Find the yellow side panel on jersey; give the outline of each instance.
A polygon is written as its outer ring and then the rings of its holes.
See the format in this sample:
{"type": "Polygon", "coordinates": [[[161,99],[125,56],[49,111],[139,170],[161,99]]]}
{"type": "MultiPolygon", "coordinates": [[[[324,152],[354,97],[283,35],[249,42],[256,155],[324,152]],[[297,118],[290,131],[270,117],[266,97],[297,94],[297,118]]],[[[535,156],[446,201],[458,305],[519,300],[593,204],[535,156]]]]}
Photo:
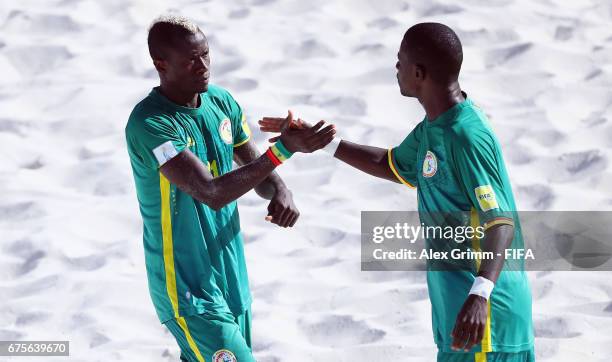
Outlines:
{"type": "Polygon", "coordinates": [[[178,307],[178,302],[174,261],[172,230],[170,200],[170,182],[160,171],[159,175],[160,181],[161,205],[161,220],[163,247],[163,254],[165,274],[166,284],[166,288],[173,310],[174,318],[179,318],[178,307]]]}
{"type": "Polygon", "coordinates": [[[181,328],[185,334],[185,336],[190,347],[196,356],[198,360],[198,362],[205,362],[205,360],[191,335],[185,319],[182,317],[178,317],[177,320],[178,324],[181,328]]]}

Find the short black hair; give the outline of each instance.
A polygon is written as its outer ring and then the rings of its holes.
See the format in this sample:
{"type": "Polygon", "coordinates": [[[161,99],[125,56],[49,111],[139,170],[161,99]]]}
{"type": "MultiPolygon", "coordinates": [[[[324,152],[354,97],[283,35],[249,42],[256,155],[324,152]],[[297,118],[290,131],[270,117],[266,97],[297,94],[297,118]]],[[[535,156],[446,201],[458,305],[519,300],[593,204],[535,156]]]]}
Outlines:
{"type": "Polygon", "coordinates": [[[150,56],[154,59],[164,59],[166,56],[166,50],[179,41],[189,36],[194,35],[201,31],[198,26],[186,17],[175,15],[162,15],[153,21],[148,33],[148,47],[150,56]]]}
{"type": "Polygon", "coordinates": [[[461,42],[455,32],[449,27],[440,23],[427,22],[429,23],[419,23],[409,28],[404,35],[400,49],[400,51],[408,54],[411,62],[424,67],[428,74],[435,82],[445,84],[450,82],[457,81],[461,67],[463,55],[461,42]]]}

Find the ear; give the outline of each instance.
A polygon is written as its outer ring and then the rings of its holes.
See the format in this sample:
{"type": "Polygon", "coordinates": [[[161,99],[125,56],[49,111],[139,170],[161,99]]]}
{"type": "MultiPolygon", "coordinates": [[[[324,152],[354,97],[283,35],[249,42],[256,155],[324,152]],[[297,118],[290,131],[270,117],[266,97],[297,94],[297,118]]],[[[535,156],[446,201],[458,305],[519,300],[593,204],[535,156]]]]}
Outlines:
{"type": "Polygon", "coordinates": [[[167,66],[166,61],[159,59],[153,59],[153,62],[156,69],[159,73],[165,73],[167,69],[167,66]]]}
{"type": "Polygon", "coordinates": [[[415,67],[415,78],[422,81],[424,80],[426,76],[426,72],[425,68],[421,65],[420,64],[416,64],[415,67]]]}

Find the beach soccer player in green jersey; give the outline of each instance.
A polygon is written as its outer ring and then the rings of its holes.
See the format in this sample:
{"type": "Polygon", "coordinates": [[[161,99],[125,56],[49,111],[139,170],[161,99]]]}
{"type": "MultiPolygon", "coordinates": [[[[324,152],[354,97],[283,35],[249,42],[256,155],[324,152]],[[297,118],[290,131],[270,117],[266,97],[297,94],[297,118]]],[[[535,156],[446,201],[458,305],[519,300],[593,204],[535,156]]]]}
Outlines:
{"type": "Polygon", "coordinates": [[[196,25],[183,17],[167,16],[155,20],[148,33],[149,50],[160,79],[160,86],[154,88],[132,111],[125,130],[127,145],[136,187],[137,196],[144,225],[144,250],[149,289],[159,319],[175,337],[180,347],[182,361],[245,362],[254,361],[251,350],[251,295],[249,290],[241,229],[236,199],[253,189],[263,198],[270,200],[266,219],[282,227],[293,227],[299,215],[289,190],[273,170],[297,152],[312,152],[330,143],[335,133],[333,125],[323,126],[323,122],[307,130],[288,129],[262,156],[250,140],[250,133],[242,109],[226,89],[209,84],[210,66],[209,48],[206,37],[196,25]],[[241,166],[232,171],[232,161],[241,166]]]}
{"type": "MultiPolygon", "coordinates": [[[[460,88],[458,78],[463,57],[461,43],[454,31],[445,25],[436,23],[421,23],[410,28],[405,34],[401,43],[396,64],[399,87],[402,95],[417,98],[426,112],[425,118],[413,129],[399,146],[387,149],[361,145],[336,138],[325,149],[344,162],[371,175],[404,184],[417,190],[419,217],[425,225],[436,225],[435,214],[454,213],[468,215],[467,221],[484,231],[481,239],[473,239],[470,248],[494,253],[494,259],[468,261],[469,268],[433,268],[428,264],[427,280],[432,309],[433,335],[438,348],[438,361],[499,361],[526,362],[535,361],[530,289],[524,266],[509,268],[510,260],[504,258],[504,249],[522,249],[523,242],[515,205],[500,146],[483,111],[460,88]]],[[[260,121],[261,130],[276,132],[289,128],[308,129],[309,125],[300,120],[267,117],[260,121]]],[[[443,245],[435,244],[426,238],[427,247],[449,248],[449,244],[443,245]]],[[[458,248],[463,245],[448,240],[458,248]]]]}

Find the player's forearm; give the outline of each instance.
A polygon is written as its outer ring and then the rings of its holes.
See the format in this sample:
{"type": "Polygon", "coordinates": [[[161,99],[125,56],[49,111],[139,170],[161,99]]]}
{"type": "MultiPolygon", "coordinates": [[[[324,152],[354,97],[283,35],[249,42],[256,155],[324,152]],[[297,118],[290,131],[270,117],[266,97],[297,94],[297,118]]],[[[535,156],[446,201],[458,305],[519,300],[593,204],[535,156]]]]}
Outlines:
{"type": "Polygon", "coordinates": [[[280,177],[276,172],[272,172],[268,177],[255,187],[255,192],[261,197],[266,200],[270,200],[279,192],[288,191],[286,186],[280,177]]]}
{"type": "Polygon", "coordinates": [[[237,169],[215,178],[212,177],[206,168],[201,166],[201,162],[191,152],[182,152],[161,168],[161,172],[167,177],[170,182],[176,184],[179,189],[188,194],[198,201],[205,204],[217,211],[229,203],[235,200],[253,188],[270,175],[276,166],[266,155],[261,156],[252,162],[237,169]]]}
{"type": "MultiPolygon", "coordinates": [[[[288,191],[286,185],[277,173],[273,171],[260,183],[254,187],[255,192],[261,197],[270,201],[278,191],[288,191]]],[[[260,157],[261,155],[255,146],[250,142],[249,142],[235,149],[234,153],[236,162],[241,166],[246,165],[260,157]]]]}
{"type": "MultiPolygon", "coordinates": [[[[287,187],[278,174],[273,170],[264,180],[254,187],[255,192],[262,198],[267,200],[271,200],[275,196],[277,192],[288,191],[287,187]]],[[[242,165],[245,165],[255,160],[261,156],[261,155],[255,146],[249,146],[248,156],[241,155],[243,160],[242,165]]]]}
{"type": "Polygon", "coordinates": [[[399,182],[390,169],[387,158],[387,150],[382,148],[356,144],[342,139],[334,155],[338,159],[360,170],[373,176],[400,183],[399,182]]]}
{"type": "Polygon", "coordinates": [[[268,157],[264,155],[250,163],[240,167],[221,176],[214,178],[203,185],[202,189],[205,194],[206,204],[216,210],[218,210],[229,203],[237,199],[255,187],[268,177],[270,176],[276,166],[272,162],[268,157]]]}
{"type": "Polygon", "coordinates": [[[486,230],[484,239],[481,242],[482,250],[486,252],[492,252],[494,257],[493,259],[483,259],[481,263],[478,275],[483,277],[495,283],[504,265],[505,259],[505,251],[510,245],[513,239],[514,233],[514,226],[503,224],[501,225],[496,225],[486,230]]]}

